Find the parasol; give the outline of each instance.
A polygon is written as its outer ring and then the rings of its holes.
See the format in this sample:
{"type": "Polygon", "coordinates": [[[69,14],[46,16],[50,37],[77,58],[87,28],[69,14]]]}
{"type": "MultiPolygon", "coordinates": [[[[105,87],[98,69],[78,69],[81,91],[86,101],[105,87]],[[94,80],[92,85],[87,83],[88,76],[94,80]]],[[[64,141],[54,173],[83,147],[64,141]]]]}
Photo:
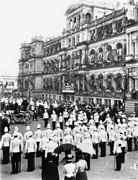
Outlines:
{"type": "Polygon", "coordinates": [[[62,144],[57,147],[54,151],[54,153],[56,153],[60,154],[61,152],[65,152],[69,150],[71,150],[75,147],[71,144],[67,143],[63,144],[62,144]]]}

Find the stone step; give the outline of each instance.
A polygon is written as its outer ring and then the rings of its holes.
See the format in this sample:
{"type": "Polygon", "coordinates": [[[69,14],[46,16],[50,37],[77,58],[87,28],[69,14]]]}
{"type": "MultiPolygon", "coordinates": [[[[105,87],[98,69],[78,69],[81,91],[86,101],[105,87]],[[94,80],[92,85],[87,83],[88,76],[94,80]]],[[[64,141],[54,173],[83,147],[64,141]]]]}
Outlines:
{"type": "Polygon", "coordinates": [[[128,112],[134,112],[134,102],[132,101],[126,101],[125,104],[125,111],[128,112]]]}

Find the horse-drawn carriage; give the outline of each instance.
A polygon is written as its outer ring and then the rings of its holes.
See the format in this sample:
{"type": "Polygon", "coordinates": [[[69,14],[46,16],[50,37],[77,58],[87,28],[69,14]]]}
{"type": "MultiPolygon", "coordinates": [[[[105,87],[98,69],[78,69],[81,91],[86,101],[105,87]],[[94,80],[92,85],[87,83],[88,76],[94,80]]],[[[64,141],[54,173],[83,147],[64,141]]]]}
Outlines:
{"type": "Polygon", "coordinates": [[[33,112],[29,110],[25,111],[21,111],[17,113],[13,113],[15,112],[11,113],[11,123],[23,123],[27,124],[31,123],[31,122],[33,119],[33,112]]]}

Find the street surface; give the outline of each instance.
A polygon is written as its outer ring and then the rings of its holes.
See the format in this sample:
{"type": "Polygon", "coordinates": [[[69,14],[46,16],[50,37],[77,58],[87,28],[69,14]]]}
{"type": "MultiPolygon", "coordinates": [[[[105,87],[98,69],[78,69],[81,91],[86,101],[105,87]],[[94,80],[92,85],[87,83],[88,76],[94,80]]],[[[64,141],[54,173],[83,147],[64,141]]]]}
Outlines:
{"type": "MultiPolygon", "coordinates": [[[[101,179],[108,180],[129,180],[134,179],[138,180],[138,151],[128,152],[126,154],[126,160],[125,164],[122,165],[122,167],[121,171],[114,171],[114,156],[109,156],[109,146],[107,146],[107,156],[105,157],[100,157],[97,159],[91,159],[91,169],[90,171],[86,171],[88,176],[88,180],[103,180],[101,179]]],[[[41,180],[41,169],[40,167],[41,163],[41,159],[36,157],[35,162],[36,167],[35,171],[31,172],[27,172],[27,161],[28,160],[24,159],[24,154],[22,154],[22,163],[21,172],[18,174],[12,175],[10,174],[11,170],[11,162],[7,165],[0,164],[1,168],[0,167],[1,180],[31,180],[29,179],[37,180],[41,180]]],[[[33,122],[30,125],[32,131],[34,132],[38,123],[40,123],[43,131],[44,122],[41,120],[33,122]]],[[[64,162],[60,162],[59,168],[60,180],[64,180],[63,172],[62,174],[64,162]]],[[[23,133],[25,132],[26,126],[25,124],[19,124],[18,127],[19,127],[19,131],[23,133]]],[[[60,161],[64,158],[64,154],[63,152],[60,156],[60,161]]],[[[0,150],[0,161],[2,158],[2,150],[0,150]]],[[[11,125],[11,132],[12,134],[13,130],[14,125],[11,125]]],[[[72,154],[74,153],[72,150],[72,154]]]]}

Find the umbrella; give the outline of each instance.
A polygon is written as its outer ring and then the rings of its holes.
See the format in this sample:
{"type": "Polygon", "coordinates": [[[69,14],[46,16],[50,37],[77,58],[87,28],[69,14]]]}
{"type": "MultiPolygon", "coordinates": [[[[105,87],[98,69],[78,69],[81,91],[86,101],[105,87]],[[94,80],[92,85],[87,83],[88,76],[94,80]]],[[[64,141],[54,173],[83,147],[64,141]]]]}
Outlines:
{"type": "Polygon", "coordinates": [[[94,149],[92,145],[93,144],[88,143],[90,144],[88,144],[84,142],[80,143],[77,145],[77,148],[81,150],[82,152],[89,153],[91,155],[96,154],[94,149]]]}
{"type": "Polygon", "coordinates": [[[60,154],[61,152],[65,152],[74,148],[75,147],[71,144],[67,143],[63,144],[62,144],[57,147],[54,151],[54,153],[56,153],[60,154]]]}

